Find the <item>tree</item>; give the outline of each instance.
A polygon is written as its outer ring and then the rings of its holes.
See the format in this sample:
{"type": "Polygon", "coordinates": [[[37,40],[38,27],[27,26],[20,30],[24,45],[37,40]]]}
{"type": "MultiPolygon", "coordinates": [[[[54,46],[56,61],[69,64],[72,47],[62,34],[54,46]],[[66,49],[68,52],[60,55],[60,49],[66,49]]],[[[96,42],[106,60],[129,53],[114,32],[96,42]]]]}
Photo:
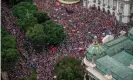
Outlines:
{"type": "Polygon", "coordinates": [[[66,35],[65,34],[63,29],[61,25],[57,24],[54,22],[50,21],[46,21],[43,25],[44,25],[44,29],[45,41],[46,43],[45,44],[46,46],[53,45],[57,45],[64,41],[66,35]]]}
{"type": "Polygon", "coordinates": [[[38,18],[34,17],[34,13],[36,13],[37,9],[38,8],[34,5],[28,2],[22,2],[14,6],[13,7],[13,12],[14,16],[18,18],[18,25],[25,33],[30,27],[34,27],[35,24],[37,24],[37,19],[38,18]]]}
{"type": "Polygon", "coordinates": [[[47,13],[39,12],[37,12],[33,15],[36,17],[39,24],[46,22],[48,20],[50,20],[50,18],[47,13]]]}
{"type": "Polygon", "coordinates": [[[32,2],[32,0],[8,0],[8,1],[12,6],[17,4],[21,2],[32,2]]]}
{"type": "Polygon", "coordinates": [[[43,24],[37,24],[33,27],[28,30],[26,34],[29,38],[31,40],[32,40],[34,48],[39,51],[43,51],[42,50],[50,45],[56,45],[63,41],[65,38],[65,36],[62,26],[59,25],[51,21],[45,21],[47,22],[42,25],[43,24]]]}
{"type": "Polygon", "coordinates": [[[1,50],[1,57],[2,67],[2,71],[7,71],[11,69],[15,64],[18,58],[18,52],[16,48],[15,37],[8,34],[8,33],[3,27],[1,32],[2,34],[1,44],[2,42],[1,47],[2,47],[1,50]]]}
{"type": "Polygon", "coordinates": [[[45,39],[44,30],[44,26],[41,24],[36,24],[35,26],[29,29],[26,33],[26,34],[33,43],[34,48],[37,50],[41,51],[43,47],[45,44],[45,39]]]}
{"type": "Polygon", "coordinates": [[[25,16],[29,17],[29,16],[34,14],[37,10],[37,7],[31,3],[27,2],[22,2],[14,6],[13,7],[13,15],[18,18],[24,18],[25,16]]]}
{"type": "Polygon", "coordinates": [[[83,80],[84,78],[84,71],[80,63],[81,63],[81,62],[72,57],[67,57],[69,56],[63,58],[59,60],[58,60],[54,67],[54,70],[56,74],[57,78],[57,80],[83,80]]]}
{"type": "Polygon", "coordinates": [[[26,16],[25,16],[22,18],[18,19],[18,25],[25,33],[30,27],[34,27],[35,24],[37,24],[37,19],[32,15],[28,17],[26,16]]]}

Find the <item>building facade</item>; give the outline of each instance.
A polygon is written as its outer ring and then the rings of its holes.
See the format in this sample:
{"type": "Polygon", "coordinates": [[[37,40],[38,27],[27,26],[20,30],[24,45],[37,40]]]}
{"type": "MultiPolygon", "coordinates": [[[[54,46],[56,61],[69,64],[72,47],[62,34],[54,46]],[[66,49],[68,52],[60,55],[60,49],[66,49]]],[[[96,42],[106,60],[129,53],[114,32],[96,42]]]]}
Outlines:
{"type": "Polygon", "coordinates": [[[104,12],[106,12],[116,17],[117,20],[124,23],[130,23],[128,22],[133,21],[133,1],[131,0],[83,0],[83,6],[86,8],[95,7],[100,10],[104,12]]]}
{"type": "Polygon", "coordinates": [[[92,44],[92,45],[88,46],[90,47],[86,49],[85,56],[83,60],[83,62],[86,68],[86,72],[84,80],[133,80],[133,29],[132,29],[128,32],[129,33],[114,39],[110,41],[103,44],[97,43],[97,42],[95,39],[92,44]]]}

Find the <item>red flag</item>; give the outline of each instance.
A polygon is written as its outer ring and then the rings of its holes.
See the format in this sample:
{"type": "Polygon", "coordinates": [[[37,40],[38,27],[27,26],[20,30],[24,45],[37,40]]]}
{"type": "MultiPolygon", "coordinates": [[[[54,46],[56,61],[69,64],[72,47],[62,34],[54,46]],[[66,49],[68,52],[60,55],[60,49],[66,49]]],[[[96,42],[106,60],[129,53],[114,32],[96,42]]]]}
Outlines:
{"type": "Polygon", "coordinates": [[[55,48],[54,45],[51,45],[49,48],[49,50],[54,51],[56,50],[56,46],[55,48]]]}
{"type": "Polygon", "coordinates": [[[57,49],[54,47],[53,46],[52,51],[55,51],[57,49]]]}
{"type": "Polygon", "coordinates": [[[56,6],[60,6],[60,3],[58,2],[56,2],[56,6]]]}

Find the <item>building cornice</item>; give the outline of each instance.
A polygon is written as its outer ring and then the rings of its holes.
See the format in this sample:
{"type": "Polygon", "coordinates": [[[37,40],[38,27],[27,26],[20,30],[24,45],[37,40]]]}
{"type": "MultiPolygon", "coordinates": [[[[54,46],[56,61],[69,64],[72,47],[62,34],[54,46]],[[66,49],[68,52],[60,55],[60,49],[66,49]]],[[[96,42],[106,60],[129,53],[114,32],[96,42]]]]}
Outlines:
{"type": "Polygon", "coordinates": [[[133,1],[129,0],[130,1],[121,0],[117,0],[120,2],[128,4],[133,4],[133,1]]]}

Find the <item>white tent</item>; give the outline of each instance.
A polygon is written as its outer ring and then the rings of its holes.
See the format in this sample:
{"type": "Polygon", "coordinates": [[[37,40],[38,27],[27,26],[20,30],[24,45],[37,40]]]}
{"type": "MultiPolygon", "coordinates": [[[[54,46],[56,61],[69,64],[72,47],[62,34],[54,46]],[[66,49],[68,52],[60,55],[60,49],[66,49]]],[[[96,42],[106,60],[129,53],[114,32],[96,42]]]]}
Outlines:
{"type": "Polygon", "coordinates": [[[114,36],[112,35],[106,35],[102,40],[103,44],[104,43],[108,42],[114,39],[114,36]]]}

